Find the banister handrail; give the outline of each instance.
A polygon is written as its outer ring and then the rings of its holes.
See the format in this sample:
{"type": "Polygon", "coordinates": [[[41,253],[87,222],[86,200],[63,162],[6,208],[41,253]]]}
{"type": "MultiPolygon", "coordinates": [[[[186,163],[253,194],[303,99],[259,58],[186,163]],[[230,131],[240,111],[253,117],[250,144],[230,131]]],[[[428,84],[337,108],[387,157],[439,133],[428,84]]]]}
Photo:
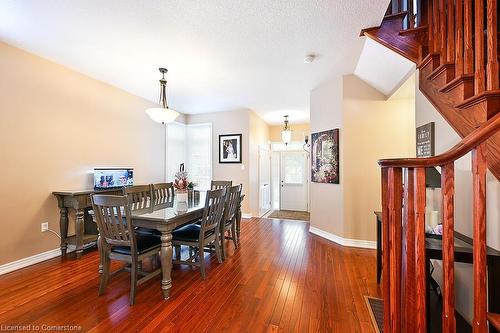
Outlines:
{"type": "Polygon", "coordinates": [[[500,113],[498,113],[464,138],[456,145],[448,151],[442,154],[436,156],[423,158],[410,158],[388,159],[382,159],[377,162],[382,167],[398,167],[407,168],[430,167],[441,166],[455,161],[474,149],[476,147],[484,142],[498,131],[500,131],[500,113]]]}

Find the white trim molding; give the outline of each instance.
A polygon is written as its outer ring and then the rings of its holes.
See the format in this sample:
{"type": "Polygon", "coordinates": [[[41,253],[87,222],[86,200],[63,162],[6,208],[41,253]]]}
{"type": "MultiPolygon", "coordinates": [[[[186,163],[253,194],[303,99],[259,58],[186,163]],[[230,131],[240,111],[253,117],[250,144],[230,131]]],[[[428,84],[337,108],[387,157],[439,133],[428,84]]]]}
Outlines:
{"type": "Polygon", "coordinates": [[[41,253],[28,257],[17,260],[6,264],[0,265],[0,275],[2,275],[19,269],[51,259],[61,255],[61,251],[59,247],[55,249],[51,250],[41,253]]]}
{"type": "Polygon", "coordinates": [[[314,227],[310,226],[309,231],[310,233],[314,234],[343,246],[349,247],[353,247],[371,249],[376,249],[376,241],[358,240],[354,239],[350,239],[344,238],[322,230],[314,227]]]}
{"type": "Polygon", "coordinates": [[[242,213],[242,218],[249,219],[250,219],[254,216],[250,213],[242,213]]]}

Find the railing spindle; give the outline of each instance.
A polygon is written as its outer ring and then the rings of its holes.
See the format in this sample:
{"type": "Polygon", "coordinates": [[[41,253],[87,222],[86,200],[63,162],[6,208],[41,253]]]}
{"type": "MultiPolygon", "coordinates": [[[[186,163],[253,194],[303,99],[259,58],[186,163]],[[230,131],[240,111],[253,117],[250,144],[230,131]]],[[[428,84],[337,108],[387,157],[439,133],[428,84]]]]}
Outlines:
{"type": "Polygon", "coordinates": [[[455,40],[456,44],[455,51],[455,73],[457,78],[463,74],[464,58],[464,33],[463,10],[463,5],[462,0],[457,0],[456,7],[455,6],[456,13],[455,17],[456,19],[456,36],[455,40]]]}
{"type": "Polygon", "coordinates": [[[474,295],[474,308],[473,333],[481,333],[486,332],[487,328],[487,300],[486,293],[487,285],[486,274],[487,270],[486,259],[486,172],[487,168],[486,151],[486,143],[482,143],[473,150],[472,155],[473,189],[473,255],[474,295]]]}
{"type": "Polygon", "coordinates": [[[416,286],[415,311],[416,315],[416,323],[415,327],[417,332],[427,332],[426,311],[427,311],[426,304],[427,286],[426,265],[428,264],[426,259],[425,240],[425,217],[426,201],[425,168],[417,168],[414,173],[415,181],[415,232],[415,246],[416,268],[415,276],[416,286]]]}
{"type": "Polygon", "coordinates": [[[443,332],[456,332],[455,309],[455,292],[454,269],[454,187],[454,162],[442,166],[442,178],[441,187],[443,195],[442,205],[443,221],[442,251],[443,253],[443,283],[444,281],[442,324],[443,332]]]}
{"type": "Polygon", "coordinates": [[[488,58],[487,67],[487,72],[486,76],[487,82],[487,90],[495,90],[499,88],[498,66],[497,41],[497,0],[487,0],[487,60],[488,58]]]}
{"type": "Polygon", "coordinates": [[[389,176],[388,177],[389,168],[382,168],[382,217],[384,222],[382,224],[382,243],[383,249],[382,253],[383,257],[383,266],[382,275],[384,306],[384,332],[392,332],[391,327],[391,315],[390,278],[390,258],[389,245],[390,241],[389,226],[389,176]]]}
{"type": "Polygon", "coordinates": [[[441,48],[440,33],[440,24],[439,5],[439,1],[441,0],[433,0],[433,7],[434,27],[434,33],[433,31],[434,37],[434,52],[436,52],[440,53],[441,51],[440,46],[441,48]]]}
{"type": "Polygon", "coordinates": [[[473,39],[473,13],[472,0],[464,0],[464,74],[473,74],[474,68],[474,57],[473,46],[474,48],[473,39]]]}
{"type": "Polygon", "coordinates": [[[446,56],[447,52],[446,47],[446,5],[445,0],[439,0],[439,30],[440,42],[439,51],[441,55],[441,64],[444,64],[446,60],[446,56]]]}
{"type": "Polygon", "coordinates": [[[455,0],[447,0],[447,56],[446,58],[448,63],[453,63],[455,59],[455,10],[454,12],[455,4],[454,6],[455,0]]]}
{"type": "Polygon", "coordinates": [[[434,43],[434,17],[433,19],[434,13],[433,9],[434,7],[434,1],[432,0],[428,0],[428,6],[427,10],[428,20],[428,33],[429,49],[429,53],[431,53],[435,52],[434,43]]]}
{"type": "Polygon", "coordinates": [[[416,260],[415,237],[415,203],[414,168],[408,168],[404,174],[404,195],[403,235],[402,274],[403,285],[402,290],[402,307],[403,305],[402,315],[403,327],[405,332],[415,332],[416,324],[416,317],[413,315],[416,310],[415,304],[416,296],[416,260]]]}
{"type": "Polygon", "coordinates": [[[390,302],[391,332],[397,333],[401,331],[401,279],[402,233],[401,229],[402,217],[402,168],[390,168],[389,171],[389,231],[390,236],[389,245],[386,249],[389,249],[390,255],[390,302]]]}
{"type": "Polygon", "coordinates": [[[484,51],[484,0],[475,0],[475,15],[474,19],[475,45],[474,52],[475,50],[475,77],[474,81],[475,87],[475,94],[481,94],[485,89],[485,74],[484,51]]]}

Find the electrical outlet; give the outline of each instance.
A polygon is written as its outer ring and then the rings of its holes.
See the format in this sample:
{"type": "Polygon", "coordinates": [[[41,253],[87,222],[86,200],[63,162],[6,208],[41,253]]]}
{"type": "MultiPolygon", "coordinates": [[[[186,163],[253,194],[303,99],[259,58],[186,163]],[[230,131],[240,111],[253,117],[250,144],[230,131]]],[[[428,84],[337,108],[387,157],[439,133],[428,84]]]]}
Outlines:
{"type": "Polygon", "coordinates": [[[49,229],[48,222],[44,222],[42,223],[41,224],[41,232],[44,232],[48,230],[49,229]]]}

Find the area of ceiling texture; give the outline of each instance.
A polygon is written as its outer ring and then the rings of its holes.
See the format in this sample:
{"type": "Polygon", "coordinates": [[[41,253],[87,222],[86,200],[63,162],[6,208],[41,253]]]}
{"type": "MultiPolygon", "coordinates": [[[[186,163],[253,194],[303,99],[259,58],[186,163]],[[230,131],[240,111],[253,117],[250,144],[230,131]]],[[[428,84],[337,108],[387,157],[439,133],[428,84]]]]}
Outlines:
{"type": "Polygon", "coordinates": [[[168,67],[168,89],[170,106],[178,111],[190,114],[247,108],[255,111],[272,122],[282,122],[281,114],[294,112],[307,116],[309,109],[309,91],[332,76],[354,72],[363,44],[358,32],[363,28],[380,24],[389,0],[251,0],[246,1],[224,0],[179,1],[165,0],[109,0],[105,1],[91,0],[56,1],[2,0],[0,4],[0,40],[41,56],[150,100],[158,100],[158,66],[168,67]],[[304,58],[309,53],[317,56],[314,62],[305,65],[304,58]]]}

